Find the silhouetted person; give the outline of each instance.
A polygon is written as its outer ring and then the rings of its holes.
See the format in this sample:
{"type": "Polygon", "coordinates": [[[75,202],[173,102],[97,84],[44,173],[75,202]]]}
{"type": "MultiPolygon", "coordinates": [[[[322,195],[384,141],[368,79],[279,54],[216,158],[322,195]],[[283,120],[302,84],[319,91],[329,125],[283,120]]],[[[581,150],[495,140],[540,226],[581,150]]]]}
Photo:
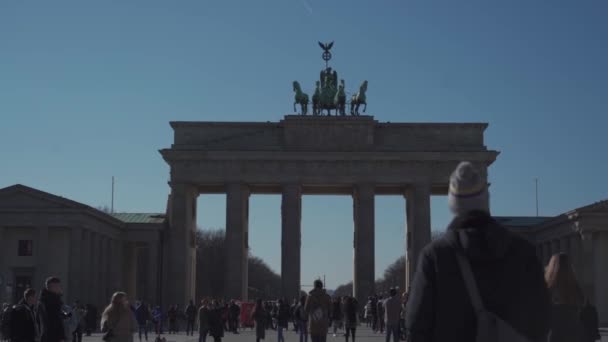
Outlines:
{"type": "Polygon", "coordinates": [[[40,298],[39,309],[43,318],[43,331],[42,342],[60,342],[66,340],[65,332],[63,322],[65,315],[62,309],[63,305],[61,297],[62,297],[62,291],[60,278],[55,277],[48,277],[45,282],[45,287],[42,291],[40,298]]]}
{"type": "Polygon", "coordinates": [[[599,335],[597,327],[597,317],[581,315],[586,306],[585,297],[577,280],[568,257],[566,254],[560,253],[552,256],[545,272],[545,279],[550,292],[552,303],[551,328],[549,335],[549,342],[567,342],[572,341],[591,342],[599,339],[599,335]]]}
{"type": "Polygon", "coordinates": [[[330,316],[331,314],[331,299],[324,289],[323,284],[321,280],[315,280],[314,285],[314,289],[310,291],[309,295],[306,300],[305,309],[308,315],[309,332],[311,337],[312,342],[325,342],[327,337],[330,316]]]}
{"type": "Polygon", "coordinates": [[[186,330],[186,334],[189,335],[193,336],[194,327],[195,319],[196,321],[197,310],[192,300],[190,300],[189,304],[186,308],[185,313],[187,324],[186,330]]]}
{"type": "Polygon", "coordinates": [[[11,334],[10,338],[11,342],[40,342],[43,334],[42,328],[42,319],[38,310],[37,305],[36,291],[32,289],[27,289],[24,293],[24,297],[14,309],[11,315],[11,334]]]}
{"type": "Polygon", "coordinates": [[[479,297],[484,310],[497,316],[515,332],[533,341],[540,341],[546,338],[548,332],[550,303],[547,289],[544,282],[542,268],[537,258],[535,247],[527,241],[504,228],[490,216],[488,204],[489,198],[485,177],[470,163],[462,162],[450,176],[448,200],[449,206],[455,216],[442,237],[432,242],[423,249],[419,256],[407,305],[406,320],[409,341],[476,341],[478,326],[487,327],[481,320],[479,325],[472,301],[472,294],[476,294],[475,298],[479,297]],[[476,286],[475,292],[470,284],[476,286]]]}

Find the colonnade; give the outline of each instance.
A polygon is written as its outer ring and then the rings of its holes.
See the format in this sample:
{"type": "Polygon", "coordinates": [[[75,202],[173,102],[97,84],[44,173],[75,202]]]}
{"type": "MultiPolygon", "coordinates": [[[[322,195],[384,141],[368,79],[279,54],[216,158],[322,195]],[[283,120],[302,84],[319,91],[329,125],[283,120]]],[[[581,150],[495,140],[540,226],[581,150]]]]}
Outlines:
{"type": "MultiPolygon", "coordinates": [[[[226,245],[225,294],[228,298],[248,300],[248,271],[247,266],[249,226],[249,199],[252,192],[249,185],[241,183],[233,183],[225,185],[226,201],[226,245]]],[[[353,240],[354,255],[353,276],[353,294],[360,302],[364,302],[367,296],[375,293],[375,202],[376,186],[372,183],[361,183],[352,185],[354,229],[353,240]]],[[[299,297],[302,282],[301,275],[301,225],[303,185],[296,183],[280,184],[281,202],[281,282],[282,296],[289,299],[299,297]]],[[[407,227],[407,258],[406,281],[408,285],[417,263],[417,257],[421,250],[430,240],[431,233],[430,220],[430,205],[431,187],[429,183],[416,183],[403,186],[403,195],[406,199],[407,227]]],[[[172,208],[170,216],[172,233],[179,236],[194,228],[196,213],[196,193],[189,187],[183,184],[172,184],[173,190],[170,201],[172,208]],[[187,228],[179,231],[180,224],[187,228]]],[[[184,264],[179,255],[168,255],[169,265],[168,272],[188,272],[188,267],[184,268],[184,264]],[[173,261],[176,267],[172,268],[173,261]]],[[[168,296],[184,297],[178,293],[170,294],[168,296]]],[[[305,283],[310,283],[313,279],[306,279],[305,283]]],[[[193,273],[185,277],[194,277],[193,273]]],[[[177,244],[180,240],[173,239],[177,244]]],[[[166,275],[171,280],[171,274],[166,275]]]]}

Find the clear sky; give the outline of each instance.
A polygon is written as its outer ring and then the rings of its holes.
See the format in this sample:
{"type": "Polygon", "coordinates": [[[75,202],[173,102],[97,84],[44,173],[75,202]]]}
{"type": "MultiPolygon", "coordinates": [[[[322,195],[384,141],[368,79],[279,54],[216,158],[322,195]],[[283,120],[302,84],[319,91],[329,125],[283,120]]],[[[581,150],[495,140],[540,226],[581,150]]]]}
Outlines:
{"type": "MultiPolygon", "coordinates": [[[[317,41],[334,41],[332,66],[346,82],[347,91],[353,93],[362,80],[369,80],[368,112],[383,122],[488,122],[486,145],[502,152],[490,170],[492,211],[497,215],[535,215],[534,178],[540,178],[540,215],[555,215],[608,197],[608,138],[608,2],[583,0],[441,1],[339,1],[335,0],[189,1],[109,1],[30,1],[2,0],[0,4],[0,187],[20,183],[95,206],[110,204],[110,176],[116,176],[116,207],[118,211],[164,212],[168,193],[168,168],[157,151],[171,144],[170,120],[241,121],[277,121],[292,110],[292,80],[298,80],[309,94],[323,64],[317,41]]],[[[303,202],[303,282],[325,273],[329,287],[352,280],[352,204],[349,197],[305,196],[303,202]]],[[[280,197],[259,195],[251,198],[250,243],[253,253],[265,259],[274,270],[280,270],[280,197]]],[[[378,197],[376,205],[376,275],[403,252],[405,201],[398,197],[378,197]]],[[[224,227],[225,196],[200,196],[198,221],[202,227],[224,227]]],[[[450,219],[444,196],[432,200],[432,228],[442,230],[450,219]]]]}

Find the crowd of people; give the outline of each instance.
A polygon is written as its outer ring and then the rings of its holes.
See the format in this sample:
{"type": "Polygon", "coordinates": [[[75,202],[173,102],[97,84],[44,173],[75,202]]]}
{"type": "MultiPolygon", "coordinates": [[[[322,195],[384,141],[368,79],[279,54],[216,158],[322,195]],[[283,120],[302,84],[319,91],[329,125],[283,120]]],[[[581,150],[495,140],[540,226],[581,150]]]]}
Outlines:
{"type": "Polygon", "coordinates": [[[386,342],[404,340],[413,342],[452,341],[510,341],[589,342],[599,340],[597,312],[581,289],[568,256],[562,253],[553,255],[544,270],[539,262],[532,244],[507,230],[495,221],[489,214],[487,185],[484,179],[471,163],[464,162],[459,165],[450,178],[448,201],[454,217],[443,236],[427,245],[420,254],[409,293],[398,294],[397,288],[391,289],[387,298],[372,295],[363,307],[352,297],[331,298],[320,280],[315,280],[313,290],[290,304],[285,300],[267,301],[257,300],[253,309],[244,315],[247,322],[243,322],[243,305],[235,301],[203,300],[198,307],[192,301],[182,309],[173,304],[165,313],[159,306],[153,308],[140,301],[130,305],[126,293],[118,292],[112,296],[110,304],[103,310],[99,326],[96,310],[91,304],[81,308],[79,302],[70,307],[62,303],[61,281],[55,277],[48,278],[41,292],[27,288],[20,302],[12,306],[5,304],[0,318],[2,339],[14,342],[81,342],[83,333],[88,334],[100,327],[105,342],[133,342],[133,332],[138,331],[139,340],[148,340],[148,332],[152,327],[156,334],[155,342],[163,342],[164,328],[170,335],[180,331],[180,322],[185,321],[185,333],[192,336],[198,327],[199,342],[206,342],[208,337],[220,342],[227,331],[238,335],[241,326],[255,327],[256,342],[264,341],[268,330],[276,330],[277,342],[285,342],[285,333],[291,323],[301,342],[325,342],[331,327],[335,338],[341,333],[346,342],[355,341],[360,319],[376,333],[385,334],[386,342]]]}

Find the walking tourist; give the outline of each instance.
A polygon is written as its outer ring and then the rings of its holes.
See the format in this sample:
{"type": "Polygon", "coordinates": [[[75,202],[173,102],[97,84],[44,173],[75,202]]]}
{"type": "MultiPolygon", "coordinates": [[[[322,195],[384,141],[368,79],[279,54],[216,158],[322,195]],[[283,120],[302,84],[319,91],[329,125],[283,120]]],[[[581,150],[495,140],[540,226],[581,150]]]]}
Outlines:
{"type": "Polygon", "coordinates": [[[159,335],[163,334],[163,324],[164,316],[162,310],[160,306],[156,306],[152,313],[152,317],[154,325],[155,325],[155,332],[158,336],[159,335]]]}
{"type": "Polygon", "coordinates": [[[333,326],[333,337],[336,337],[337,332],[340,328],[342,324],[343,317],[342,312],[343,314],[341,299],[340,297],[335,297],[332,303],[332,311],[331,309],[332,316],[331,318],[333,326]]]}
{"type": "Polygon", "coordinates": [[[399,330],[401,335],[400,339],[405,341],[406,339],[407,341],[407,331],[405,327],[405,315],[408,296],[408,292],[404,291],[401,297],[401,306],[400,321],[399,330]]]}
{"type": "Polygon", "coordinates": [[[76,330],[74,331],[72,340],[75,342],[82,342],[83,331],[84,331],[86,325],[85,316],[85,311],[84,309],[78,300],[76,300],[73,305],[73,314],[76,318],[77,324],[76,330]]]}
{"type": "Polygon", "coordinates": [[[148,307],[145,303],[138,301],[135,307],[135,315],[138,327],[138,331],[139,341],[142,342],[142,331],[146,341],[148,341],[148,322],[150,319],[151,314],[149,311],[148,307]]]}
{"type": "Polygon", "coordinates": [[[297,298],[294,298],[292,305],[290,307],[290,317],[294,327],[293,329],[297,334],[298,330],[298,322],[295,316],[295,312],[299,302],[297,298]]]}
{"type": "Polygon", "coordinates": [[[544,282],[542,268],[537,258],[534,246],[522,238],[510,232],[494,220],[489,214],[487,185],[485,179],[471,163],[462,162],[450,176],[448,202],[454,218],[443,235],[426,246],[419,255],[407,305],[406,320],[409,341],[480,341],[488,336],[477,336],[477,331],[497,332],[490,326],[485,324],[488,317],[478,318],[476,312],[481,315],[493,314],[501,319],[497,323],[503,331],[511,333],[509,339],[514,340],[526,338],[532,341],[542,341],[548,333],[550,306],[548,292],[544,282]]]}
{"type": "Polygon", "coordinates": [[[238,334],[239,318],[241,310],[239,306],[234,300],[232,300],[229,307],[229,325],[230,331],[234,333],[234,334],[238,334]]]}
{"type": "Polygon", "coordinates": [[[43,330],[42,342],[56,342],[65,341],[66,339],[63,322],[64,314],[62,311],[63,304],[61,299],[62,295],[61,280],[56,277],[48,277],[45,282],[45,287],[41,293],[39,303],[39,309],[43,318],[42,322],[43,330]]]}
{"type": "Polygon", "coordinates": [[[584,295],[574,273],[572,266],[567,255],[562,253],[552,256],[545,272],[545,279],[551,295],[552,305],[551,323],[549,337],[549,342],[565,342],[574,341],[589,342],[594,341],[600,338],[597,326],[597,314],[584,316],[585,308],[589,306],[585,301],[584,295]]]}
{"type": "Polygon", "coordinates": [[[295,316],[298,323],[298,330],[300,338],[298,342],[308,342],[308,329],[307,325],[308,317],[307,313],[305,309],[307,295],[302,295],[295,311],[295,316]]]}
{"type": "Polygon", "coordinates": [[[193,300],[191,300],[186,308],[185,313],[187,323],[186,326],[186,335],[188,335],[193,336],[194,330],[194,326],[197,314],[197,310],[194,304],[193,300]]]}
{"type": "Polygon", "coordinates": [[[400,299],[397,295],[397,291],[394,287],[389,290],[390,297],[384,301],[385,318],[386,328],[386,342],[390,342],[391,334],[393,335],[393,341],[398,342],[400,339],[399,326],[401,315],[401,308],[402,304],[400,299]]]}
{"type": "Polygon", "coordinates": [[[63,304],[62,308],[64,333],[66,337],[65,342],[73,342],[74,334],[77,329],[79,324],[77,315],[72,307],[63,304]]]}
{"type": "Polygon", "coordinates": [[[359,309],[356,300],[352,297],[346,297],[344,307],[344,324],[345,334],[344,334],[346,342],[349,342],[349,336],[352,336],[352,342],[355,342],[357,325],[358,325],[358,313],[359,309]]]}
{"type": "Polygon", "coordinates": [[[91,336],[92,332],[96,331],[97,321],[97,308],[91,304],[87,304],[85,308],[86,309],[85,314],[85,330],[86,336],[91,336]]]}
{"type": "Polygon", "coordinates": [[[315,280],[314,285],[314,289],[310,291],[305,304],[305,310],[308,315],[309,332],[311,337],[312,342],[325,342],[326,340],[329,326],[329,321],[331,313],[331,299],[323,287],[323,284],[321,280],[315,280]]]}
{"type": "Polygon", "coordinates": [[[277,330],[278,342],[285,342],[283,331],[288,329],[289,319],[289,306],[284,299],[278,299],[277,320],[277,330]]]}
{"type": "Polygon", "coordinates": [[[222,318],[224,310],[224,306],[219,304],[217,301],[213,300],[209,313],[208,317],[209,321],[209,331],[210,335],[214,338],[214,342],[221,342],[224,335],[224,323],[222,318]]]}
{"type": "Polygon", "coordinates": [[[377,332],[378,330],[378,321],[377,302],[377,297],[373,296],[372,295],[371,303],[370,303],[372,319],[372,328],[373,332],[377,332]]]}
{"type": "Polygon", "coordinates": [[[364,308],[364,318],[367,327],[371,327],[372,325],[372,316],[371,311],[372,301],[372,297],[370,296],[369,295],[368,300],[364,308]]]}
{"type": "Polygon", "coordinates": [[[260,342],[260,340],[265,340],[265,333],[267,325],[267,318],[268,316],[263,303],[261,299],[258,299],[252,313],[252,318],[255,322],[256,336],[256,342],[260,342]]]}
{"type": "Polygon", "coordinates": [[[207,334],[208,336],[210,328],[209,321],[209,309],[208,305],[210,305],[206,299],[201,302],[201,306],[198,311],[199,327],[199,342],[206,342],[207,334]]]}
{"type": "Polygon", "coordinates": [[[115,292],[112,297],[110,304],[107,306],[102,314],[101,323],[101,330],[106,338],[112,342],[133,342],[133,334],[136,329],[136,322],[128,302],[126,293],[122,292],[115,292]]]}
{"type": "Polygon", "coordinates": [[[377,328],[380,333],[384,333],[385,323],[385,315],[384,300],[382,296],[379,296],[379,297],[377,301],[377,328]]]}
{"type": "Polygon", "coordinates": [[[177,334],[178,330],[177,320],[178,318],[178,312],[177,305],[172,305],[174,306],[171,306],[167,313],[168,323],[169,323],[168,332],[170,334],[175,333],[173,334],[177,334]]]}
{"type": "Polygon", "coordinates": [[[11,314],[10,323],[11,327],[10,332],[10,336],[6,336],[6,340],[10,338],[11,342],[40,342],[42,338],[42,320],[37,305],[36,291],[32,289],[27,289],[24,293],[24,297],[15,307],[11,314]]]}

